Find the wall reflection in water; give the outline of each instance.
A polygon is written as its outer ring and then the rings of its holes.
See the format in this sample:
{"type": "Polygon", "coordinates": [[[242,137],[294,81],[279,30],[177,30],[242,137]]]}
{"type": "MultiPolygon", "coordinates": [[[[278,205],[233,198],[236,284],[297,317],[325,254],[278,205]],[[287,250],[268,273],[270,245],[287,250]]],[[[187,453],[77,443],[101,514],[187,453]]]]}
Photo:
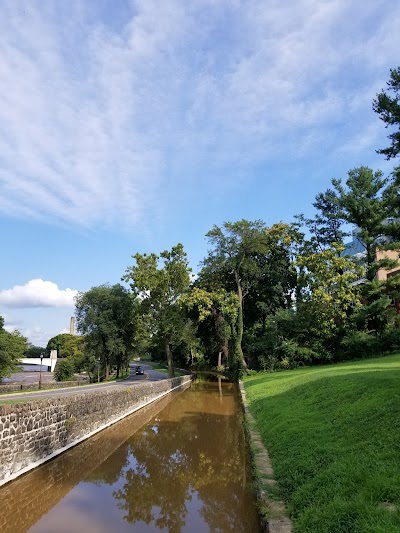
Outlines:
{"type": "Polygon", "coordinates": [[[40,498],[50,498],[51,503],[48,507],[39,505],[40,511],[33,512],[32,520],[13,520],[9,513],[6,531],[58,532],[159,531],[179,532],[214,531],[259,532],[258,517],[248,475],[247,457],[236,390],[232,384],[200,383],[175,396],[172,402],[157,404],[158,413],[149,409],[137,416],[128,418],[104,432],[82,444],[51,463],[3,489],[14,490],[13,494],[0,494],[3,502],[11,496],[15,499],[27,492],[32,496],[25,509],[32,509],[40,498]],[[13,486],[24,481],[27,486],[19,486],[16,492],[13,486]],[[64,473],[58,480],[55,469],[64,473]],[[41,478],[45,480],[46,487],[40,488],[41,478]],[[47,475],[39,472],[48,469],[47,475]]]}

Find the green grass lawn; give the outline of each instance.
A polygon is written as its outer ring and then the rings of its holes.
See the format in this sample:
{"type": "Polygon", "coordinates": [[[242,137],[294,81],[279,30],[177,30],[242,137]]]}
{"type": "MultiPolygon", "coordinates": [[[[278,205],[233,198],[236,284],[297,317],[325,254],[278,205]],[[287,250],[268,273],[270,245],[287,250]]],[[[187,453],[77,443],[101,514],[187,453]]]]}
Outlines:
{"type": "Polygon", "coordinates": [[[400,354],[381,358],[274,373],[262,373],[244,378],[244,382],[250,409],[255,418],[263,441],[269,451],[277,479],[293,520],[296,533],[400,533],[400,354]]]}

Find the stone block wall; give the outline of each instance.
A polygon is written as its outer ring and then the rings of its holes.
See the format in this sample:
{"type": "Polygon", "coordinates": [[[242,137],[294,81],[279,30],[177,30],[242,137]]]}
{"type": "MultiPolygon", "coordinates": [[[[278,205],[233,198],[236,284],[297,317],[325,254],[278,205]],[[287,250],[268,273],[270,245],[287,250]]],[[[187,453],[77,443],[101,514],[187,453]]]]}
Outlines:
{"type": "Polygon", "coordinates": [[[62,397],[38,400],[34,402],[0,406],[0,485],[22,473],[40,464],[49,458],[83,440],[95,432],[106,427],[115,421],[173,389],[190,381],[190,376],[183,376],[172,379],[135,384],[130,387],[124,387],[62,397]]]}
{"type": "MultiPolygon", "coordinates": [[[[37,381],[34,383],[18,383],[0,384],[0,394],[5,393],[25,391],[31,391],[39,389],[37,381]]],[[[74,381],[54,382],[47,382],[43,384],[43,389],[54,389],[71,387],[76,386],[80,386],[86,383],[89,383],[89,378],[84,378],[79,380],[74,381]]]]}

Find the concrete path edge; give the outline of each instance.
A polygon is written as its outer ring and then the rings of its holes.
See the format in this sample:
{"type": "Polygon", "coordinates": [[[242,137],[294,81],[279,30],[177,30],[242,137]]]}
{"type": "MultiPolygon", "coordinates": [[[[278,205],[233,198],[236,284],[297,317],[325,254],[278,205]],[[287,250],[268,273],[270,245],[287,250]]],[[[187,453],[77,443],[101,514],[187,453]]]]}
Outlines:
{"type": "MultiPolygon", "coordinates": [[[[272,486],[278,484],[275,480],[272,466],[267,449],[262,442],[260,435],[257,429],[255,420],[249,409],[244,386],[242,381],[239,381],[239,386],[245,420],[246,434],[249,444],[251,452],[251,458],[256,475],[262,482],[272,486]]],[[[292,523],[287,514],[284,502],[273,499],[268,496],[267,492],[262,489],[261,483],[257,483],[256,494],[260,512],[261,522],[262,528],[265,533],[292,533],[293,529],[292,523]]]]}

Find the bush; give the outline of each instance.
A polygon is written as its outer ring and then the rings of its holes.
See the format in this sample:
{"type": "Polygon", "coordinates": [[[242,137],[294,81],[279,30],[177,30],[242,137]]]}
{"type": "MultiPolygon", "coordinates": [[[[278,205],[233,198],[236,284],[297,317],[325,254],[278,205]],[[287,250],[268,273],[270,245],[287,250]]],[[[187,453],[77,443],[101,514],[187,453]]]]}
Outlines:
{"type": "Polygon", "coordinates": [[[73,361],[69,358],[65,358],[58,361],[57,362],[54,373],[55,378],[57,382],[70,380],[74,374],[74,365],[73,361]]]}
{"type": "Polygon", "coordinates": [[[384,332],[379,338],[380,350],[383,352],[395,352],[399,351],[400,347],[400,328],[395,328],[384,332]]]}
{"type": "Polygon", "coordinates": [[[342,340],[340,344],[340,354],[342,359],[354,359],[370,357],[376,355],[380,350],[380,342],[376,337],[363,331],[351,331],[342,340]]]}
{"type": "Polygon", "coordinates": [[[280,345],[274,350],[279,360],[280,368],[285,369],[294,368],[300,365],[311,364],[320,359],[320,354],[308,347],[299,346],[294,340],[283,340],[280,345]]]}
{"type": "Polygon", "coordinates": [[[82,371],[86,370],[86,366],[88,361],[88,357],[83,354],[82,352],[79,352],[67,358],[67,359],[71,361],[73,365],[74,371],[76,373],[82,372],[82,371]]]}

